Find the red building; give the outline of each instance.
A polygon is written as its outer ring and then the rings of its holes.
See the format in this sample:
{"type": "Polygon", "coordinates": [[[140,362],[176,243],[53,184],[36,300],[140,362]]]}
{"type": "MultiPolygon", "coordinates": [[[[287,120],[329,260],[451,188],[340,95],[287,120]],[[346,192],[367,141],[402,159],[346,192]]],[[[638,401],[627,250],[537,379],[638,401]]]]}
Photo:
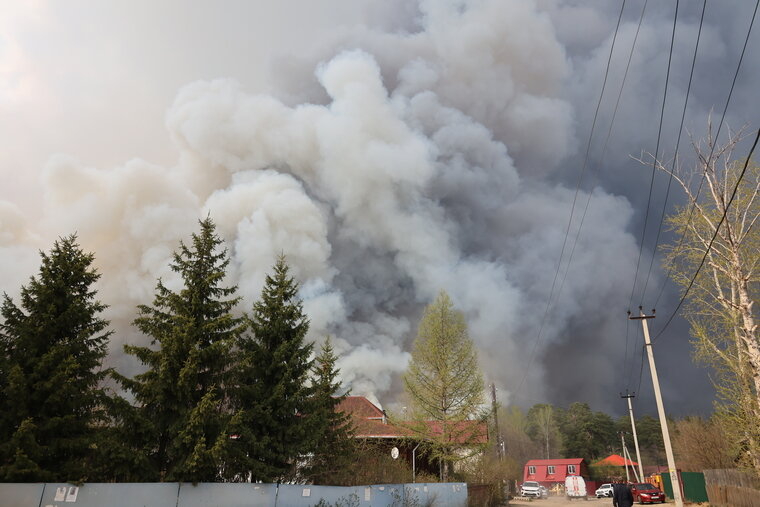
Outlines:
{"type": "MultiPolygon", "coordinates": [[[[415,452],[418,444],[428,436],[440,436],[443,432],[439,421],[424,421],[425,431],[420,433],[413,430],[415,424],[410,422],[403,422],[396,424],[389,422],[384,411],[362,396],[346,396],[338,406],[337,410],[350,415],[352,420],[355,438],[371,442],[389,452],[393,447],[397,448],[401,456],[419,470],[424,470],[433,475],[438,474],[438,463],[430,461],[427,457],[415,452]]],[[[472,445],[484,444],[488,442],[488,430],[487,425],[484,421],[464,420],[448,428],[450,442],[464,449],[472,445]]]]}
{"type": "Polygon", "coordinates": [[[588,480],[588,468],[583,458],[577,458],[561,459],[541,459],[531,460],[525,463],[523,481],[536,481],[549,489],[556,484],[560,484],[564,485],[565,479],[568,475],[579,475],[588,480]]]}
{"type": "MultiPolygon", "coordinates": [[[[365,439],[406,439],[419,440],[421,436],[411,429],[415,423],[403,422],[399,425],[394,425],[389,422],[384,411],[362,396],[346,396],[338,406],[336,410],[349,414],[352,419],[356,438],[365,439]]],[[[453,444],[484,444],[488,442],[488,431],[487,424],[482,421],[469,420],[458,422],[454,425],[449,427],[449,436],[453,444]]],[[[426,430],[423,434],[436,436],[443,433],[440,421],[425,421],[426,430]]]]}

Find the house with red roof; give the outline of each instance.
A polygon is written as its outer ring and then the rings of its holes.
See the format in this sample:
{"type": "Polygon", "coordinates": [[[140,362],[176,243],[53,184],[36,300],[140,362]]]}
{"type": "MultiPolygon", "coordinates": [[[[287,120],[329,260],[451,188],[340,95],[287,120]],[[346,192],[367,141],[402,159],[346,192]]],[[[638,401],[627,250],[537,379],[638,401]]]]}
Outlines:
{"type": "Polygon", "coordinates": [[[589,475],[588,467],[583,458],[557,458],[555,459],[539,459],[529,460],[525,465],[524,470],[523,481],[536,481],[546,487],[551,489],[555,485],[560,484],[564,485],[566,477],[570,475],[578,475],[588,479],[589,475]]]}
{"type": "MultiPolygon", "coordinates": [[[[405,422],[394,424],[388,420],[386,413],[365,397],[361,396],[346,396],[338,406],[337,410],[349,414],[353,422],[355,438],[374,441],[390,450],[395,447],[399,450],[399,454],[410,463],[415,462],[418,469],[424,469],[433,474],[437,473],[437,464],[431,463],[414,452],[418,444],[425,439],[424,435],[443,435],[442,423],[438,421],[427,421],[423,422],[424,427],[415,432],[419,423],[405,422]]],[[[458,422],[447,432],[452,443],[463,448],[473,445],[484,444],[488,442],[488,430],[487,425],[484,421],[468,420],[458,422]]]]}
{"type": "MultiPolygon", "coordinates": [[[[420,439],[419,434],[440,435],[444,433],[441,421],[424,421],[424,431],[414,431],[415,423],[409,422],[402,422],[398,424],[390,423],[384,411],[379,408],[365,397],[361,396],[346,396],[338,406],[337,410],[349,414],[354,424],[356,438],[369,439],[420,439]]],[[[488,442],[488,430],[487,425],[484,421],[468,420],[466,421],[459,421],[448,431],[453,443],[462,445],[473,444],[484,444],[488,442]]]]}

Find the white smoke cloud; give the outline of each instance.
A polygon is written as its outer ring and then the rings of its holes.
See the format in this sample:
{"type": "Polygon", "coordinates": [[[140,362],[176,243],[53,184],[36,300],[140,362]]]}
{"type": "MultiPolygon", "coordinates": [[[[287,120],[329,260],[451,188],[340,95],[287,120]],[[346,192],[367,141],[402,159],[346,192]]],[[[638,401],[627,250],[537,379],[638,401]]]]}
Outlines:
{"type": "MultiPolygon", "coordinates": [[[[94,168],[68,157],[54,156],[43,173],[44,206],[38,232],[30,230],[14,206],[0,205],[0,257],[30,256],[23,245],[40,243],[35,239],[77,231],[84,247],[95,252],[103,275],[99,292],[116,329],[111,360],[128,372],[135,367],[120,354],[121,343],[145,340],[130,326],[136,304],[150,302],[157,277],[174,284],[176,277],[167,267],[173,250],[197,228],[196,219],[211,215],[232,256],[229,275],[250,308],[277,256],[284,253],[302,287],[305,309],[311,320],[310,340],[334,336],[344,380],[354,393],[389,399],[397,389],[421,311],[443,288],[466,315],[487,377],[506,391],[516,388],[527,367],[527,356],[541,319],[565,233],[573,191],[544,181],[545,176],[566,169],[562,164],[575,149],[574,109],[561,94],[571,66],[548,15],[523,1],[475,0],[468,2],[421,2],[420,28],[412,34],[367,28],[352,31],[320,59],[303,58],[297,68],[287,66],[277,78],[289,87],[273,94],[253,93],[231,78],[194,82],[180,89],[166,116],[166,125],[178,156],[175,166],[165,167],[136,159],[110,168],[94,168]],[[301,82],[288,77],[307,74],[316,80],[301,82]],[[293,96],[322,98],[294,104],[293,96]]],[[[538,353],[548,353],[578,317],[603,303],[626,304],[619,288],[628,282],[636,242],[626,231],[632,212],[628,202],[597,189],[563,294],[548,324],[538,353]]],[[[1,263],[0,280],[5,286],[20,283],[8,262],[1,263]]],[[[600,351],[613,348],[609,341],[601,340],[600,351]]],[[[542,371],[540,356],[532,368],[542,371]]]]}
{"type": "Polygon", "coordinates": [[[39,263],[36,254],[40,239],[29,227],[25,218],[17,206],[10,202],[0,200],[0,260],[3,264],[0,268],[0,289],[10,295],[15,296],[21,283],[25,283],[39,263]]]}

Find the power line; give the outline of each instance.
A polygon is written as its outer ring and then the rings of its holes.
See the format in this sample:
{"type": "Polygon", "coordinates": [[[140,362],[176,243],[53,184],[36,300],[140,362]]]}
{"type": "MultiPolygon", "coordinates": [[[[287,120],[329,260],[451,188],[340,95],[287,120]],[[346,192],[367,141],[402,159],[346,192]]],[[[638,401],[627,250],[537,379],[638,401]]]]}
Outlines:
{"type": "MultiPolygon", "coordinates": [[[[647,281],[649,280],[658,247],[668,201],[671,186],[676,165],[683,128],[693,77],[695,66],[702,30],[707,1],[708,0],[704,0],[699,25],[695,47],[685,99],[680,122],[671,171],[669,177],[667,187],[657,234],[647,277],[647,281]]],[[[665,280],[663,280],[662,287],[657,297],[654,307],[656,308],[665,286],[665,280]]],[[[646,287],[645,283],[644,292],[642,295],[642,302],[645,295],[646,287]]],[[[671,275],[669,271],[668,277],[671,275]]]]}
{"type": "Polygon", "coordinates": [[[526,379],[534,360],[538,345],[541,339],[551,305],[564,254],[566,247],[577,201],[578,196],[585,171],[587,166],[592,139],[607,81],[613,52],[621,21],[625,5],[625,0],[623,0],[616,26],[609,54],[603,82],[598,102],[596,108],[588,140],[583,164],[579,175],[569,218],[557,267],[552,284],[543,317],[524,374],[519,384],[516,392],[519,392],[526,379]]]}
{"type": "MultiPolygon", "coordinates": [[[[664,111],[666,102],[673,51],[675,34],[679,4],[679,0],[676,0],[676,5],[673,24],[666,76],[660,115],[655,153],[655,161],[652,167],[652,175],[650,181],[647,205],[642,232],[640,248],[635,273],[629,305],[629,308],[632,303],[636,285],[640,263],[642,257],[646,231],[647,227],[656,170],[656,162],[659,152],[664,115],[664,111]]],[[[648,275],[642,293],[642,301],[648,280],[648,275]]]]}
{"type": "MultiPolygon", "coordinates": [[[[681,252],[686,232],[691,223],[693,216],[706,176],[706,172],[711,162],[720,133],[733,92],[743,60],[760,2],[759,0],[756,3],[744,43],[724,108],[715,137],[715,142],[711,143],[711,148],[710,153],[704,163],[705,169],[702,175],[693,203],[691,204],[686,223],[683,228],[675,251],[674,258],[681,252]]],[[[668,273],[668,278],[672,272],[673,265],[671,264],[668,273]]],[[[664,284],[661,292],[664,288],[664,284]]]]}
{"type": "MultiPolygon", "coordinates": [[[[624,73],[607,133],[603,146],[600,161],[604,160],[621,99],[629,71],[632,59],[642,24],[648,1],[649,0],[645,0],[639,19],[635,34],[628,57],[624,73]]],[[[572,246],[564,274],[557,293],[557,298],[561,294],[565,284],[579,239],[583,225],[589,209],[592,194],[589,192],[584,209],[572,246]]],[[[617,33],[616,28],[616,34],[613,38],[612,46],[608,61],[608,71],[617,33]]],[[[626,331],[626,346],[623,365],[627,364],[627,328],[626,331]]],[[[588,159],[591,138],[589,138],[589,144],[587,145],[586,160],[588,159]]],[[[624,1],[620,16],[622,17],[622,9],[625,3],[624,1]]],[[[620,17],[617,24],[620,25],[620,17]]],[[[600,109],[598,104],[597,111],[600,109]]],[[[601,95],[600,100],[599,105],[601,102],[601,95]]]]}
{"type": "Polygon", "coordinates": [[[664,326],[653,340],[653,344],[661,336],[679,310],[693,285],[712,247],[714,241],[717,236],[721,226],[725,220],[728,211],[734,199],[748,166],[755,149],[760,138],[760,129],[758,129],[757,135],[745,162],[744,166],[737,180],[730,198],[725,207],[720,221],[716,227],[713,235],[706,249],[702,259],[698,267],[679,302],[676,308],[670,316],[664,326]]]}
{"type": "MultiPolygon", "coordinates": [[[[642,9],[636,31],[629,54],[625,70],[613,113],[605,142],[602,151],[602,155],[600,160],[604,160],[609,139],[610,139],[621,98],[638,38],[648,2],[648,0],[645,0],[642,9]]],[[[586,214],[588,210],[591,197],[591,192],[589,194],[584,211],[573,248],[571,252],[570,259],[571,261],[575,249],[586,214]]],[[[630,321],[626,319],[626,335],[623,366],[624,368],[624,379],[628,361],[628,345],[629,327],[630,321]]],[[[569,270],[569,263],[565,276],[566,277],[569,270]]],[[[564,283],[564,277],[563,282],[560,288],[560,293],[564,283]]]]}

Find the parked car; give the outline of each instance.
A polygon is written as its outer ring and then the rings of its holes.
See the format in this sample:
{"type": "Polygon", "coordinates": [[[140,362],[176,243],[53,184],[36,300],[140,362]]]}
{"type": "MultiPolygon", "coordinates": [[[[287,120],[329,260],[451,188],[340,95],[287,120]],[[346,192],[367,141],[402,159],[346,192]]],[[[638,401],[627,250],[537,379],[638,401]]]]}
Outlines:
{"type": "Polygon", "coordinates": [[[539,483],[535,481],[526,481],[521,485],[520,492],[521,496],[530,497],[541,498],[541,487],[539,483]]]}
{"type": "Polygon", "coordinates": [[[541,485],[539,486],[540,492],[541,499],[542,498],[548,498],[549,494],[549,492],[547,488],[545,486],[541,485]]]}
{"type": "Polygon", "coordinates": [[[603,483],[595,492],[596,498],[609,497],[613,497],[613,487],[611,483],[603,483]]]}
{"type": "Polygon", "coordinates": [[[567,499],[571,500],[575,498],[583,498],[584,500],[588,500],[586,485],[583,477],[575,475],[570,475],[565,478],[565,494],[567,499]]]}
{"type": "Polygon", "coordinates": [[[657,502],[662,503],[666,502],[666,497],[664,493],[651,483],[634,483],[630,487],[634,502],[645,503],[653,503],[657,502]]]}

